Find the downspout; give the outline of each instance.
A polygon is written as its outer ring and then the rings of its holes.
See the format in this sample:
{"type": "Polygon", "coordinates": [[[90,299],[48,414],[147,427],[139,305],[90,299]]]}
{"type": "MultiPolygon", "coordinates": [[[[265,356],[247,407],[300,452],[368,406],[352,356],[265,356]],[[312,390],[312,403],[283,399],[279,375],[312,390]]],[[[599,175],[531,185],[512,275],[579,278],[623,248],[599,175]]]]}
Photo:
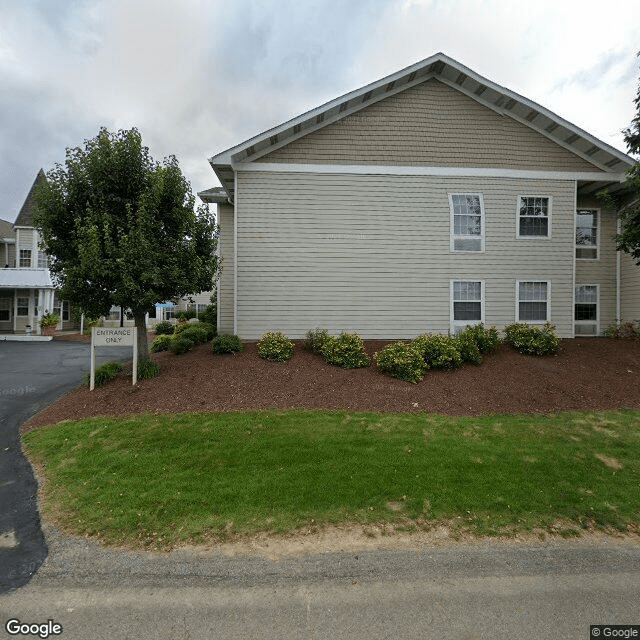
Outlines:
{"type": "Polygon", "coordinates": [[[237,285],[238,277],[238,257],[237,232],[238,214],[237,210],[238,206],[238,194],[239,190],[238,179],[238,173],[234,168],[234,222],[233,227],[234,249],[233,247],[234,259],[233,288],[233,310],[234,314],[233,325],[233,332],[236,336],[238,332],[237,306],[237,299],[238,289],[237,285]]]}
{"type": "MultiPolygon", "coordinates": [[[[620,324],[622,322],[621,313],[621,253],[618,249],[616,252],[616,324],[620,324]]],[[[619,235],[621,232],[621,221],[619,217],[617,219],[617,234],[619,235]]]]}

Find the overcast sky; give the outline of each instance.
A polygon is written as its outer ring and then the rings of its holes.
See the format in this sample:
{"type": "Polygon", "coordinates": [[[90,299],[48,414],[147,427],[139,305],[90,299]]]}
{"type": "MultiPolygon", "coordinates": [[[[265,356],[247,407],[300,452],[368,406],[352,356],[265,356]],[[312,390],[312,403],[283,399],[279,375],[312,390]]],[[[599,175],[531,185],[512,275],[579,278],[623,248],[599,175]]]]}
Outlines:
{"type": "Polygon", "coordinates": [[[13,221],[38,171],[65,161],[65,147],[81,146],[84,140],[95,136],[102,125],[112,130],[137,126],[156,160],[174,153],[195,192],[218,185],[207,158],[315,106],[442,51],[483,76],[533,100],[617,148],[626,151],[621,132],[632,120],[639,76],[640,12],[637,0],[528,0],[158,0],[0,0],[0,217],[13,221]]]}

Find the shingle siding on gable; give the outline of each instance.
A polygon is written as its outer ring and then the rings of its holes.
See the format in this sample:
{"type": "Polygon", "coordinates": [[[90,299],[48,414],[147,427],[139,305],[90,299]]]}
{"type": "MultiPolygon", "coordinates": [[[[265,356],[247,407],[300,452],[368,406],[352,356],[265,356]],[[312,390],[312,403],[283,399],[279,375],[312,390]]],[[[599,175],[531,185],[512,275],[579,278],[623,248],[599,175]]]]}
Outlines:
{"type": "Polygon", "coordinates": [[[355,164],[487,167],[559,171],[594,171],[595,166],[510,117],[501,115],[441,82],[430,80],[379,102],[262,157],[259,162],[319,164],[355,164]]]}
{"type": "MultiPolygon", "coordinates": [[[[450,279],[485,281],[485,324],[503,326],[515,321],[515,280],[548,280],[551,284],[551,317],[561,336],[572,336],[573,255],[570,249],[574,236],[575,188],[573,181],[545,180],[458,178],[259,172],[237,173],[238,294],[238,335],[255,340],[268,330],[282,330],[291,338],[301,338],[311,328],[324,327],[333,333],[356,330],[365,338],[410,338],[427,331],[446,333],[450,330],[450,279]],[[484,197],[486,220],[485,253],[450,253],[450,215],[448,197],[449,192],[481,192],[484,197]],[[553,197],[552,237],[548,239],[516,239],[516,196],[537,193],[553,197]]],[[[229,222],[222,218],[223,233],[231,234],[229,222]]],[[[227,244],[225,260],[232,254],[227,244]]]]}

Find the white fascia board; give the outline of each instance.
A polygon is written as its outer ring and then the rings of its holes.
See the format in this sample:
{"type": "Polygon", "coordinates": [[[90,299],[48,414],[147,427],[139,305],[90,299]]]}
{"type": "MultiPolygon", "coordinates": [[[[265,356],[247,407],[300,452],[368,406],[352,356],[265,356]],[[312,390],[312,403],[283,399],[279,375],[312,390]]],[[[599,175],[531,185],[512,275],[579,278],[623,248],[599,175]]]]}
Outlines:
{"type": "Polygon", "coordinates": [[[388,91],[384,91],[364,103],[360,102],[341,112],[336,113],[314,126],[310,126],[274,145],[267,145],[252,157],[254,161],[263,155],[357,111],[370,105],[383,98],[388,97],[433,77],[456,89],[494,111],[509,116],[593,163],[605,167],[601,163],[568,144],[510,110],[499,107],[463,86],[468,78],[508,99],[512,99],[529,110],[533,110],[571,133],[576,135],[602,150],[612,155],[630,167],[634,164],[633,158],[612,147],[542,106],[510,90],[487,79],[442,53],[438,53],[433,56],[335,99],[264,132],[209,159],[210,165],[230,165],[241,152],[289,129],[340,106],[344,103],[378,89],[412,74],[427,69],[436,62],[441,62],[449,67],[456,74],[465,74],[465,79],[460,85],[451,79],[452,74],[443,73],[437,74],[425,73],[388,91]]]}
{"type": "Polygon", "coordinates": [[[429,166],[373,165],[316,164],[262,163],[252,162],[232,164],[235,171],[240,172],[306,173],[331,174],[386,175],[460,177],[487,177],[510,178],[596,181],[603,180],[624,182],[627,177],[625,173],[610,173],[606,172],[550,171],[525,170],[498,168],[433,167],[429,166]]]}

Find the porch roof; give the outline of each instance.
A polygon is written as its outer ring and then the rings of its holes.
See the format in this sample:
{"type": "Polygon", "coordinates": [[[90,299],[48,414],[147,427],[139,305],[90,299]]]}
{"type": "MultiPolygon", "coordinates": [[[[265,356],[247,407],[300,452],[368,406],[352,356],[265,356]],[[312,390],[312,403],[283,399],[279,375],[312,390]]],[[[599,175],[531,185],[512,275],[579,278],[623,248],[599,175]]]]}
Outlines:
{"type": "Polygon", "coordinates": [[[14,288],[27,289],[31,288],[42,289],[55,289],[50,276],[48,270],[44,269],[10,268],[0,268],[0,288],[14,288]]]}

